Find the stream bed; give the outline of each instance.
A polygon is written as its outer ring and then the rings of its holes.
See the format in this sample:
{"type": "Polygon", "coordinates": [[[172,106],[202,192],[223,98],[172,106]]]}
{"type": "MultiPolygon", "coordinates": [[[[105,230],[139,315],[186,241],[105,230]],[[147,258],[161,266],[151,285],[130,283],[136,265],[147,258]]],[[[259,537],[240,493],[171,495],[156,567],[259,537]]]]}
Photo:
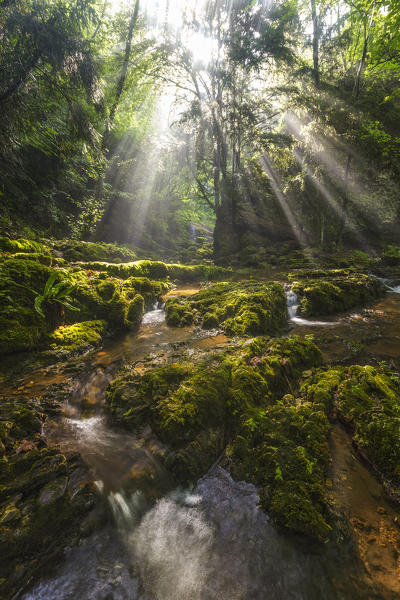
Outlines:
{"type": "MultiPolygon", "coordinates": [[[[106,499],[114,522],[104,525],[77,546],[67,549],[63,560],[42,580],[21,596],[24,600],[215,600],[275,600],[394,599],[400,596],[400,566],[397,550],[400,532],[398,511],[385,497],[381,485],[355,455],[347,434],[340,424],[334,424],[330,441],[333,460],[328,485],[331,500],[349,520],[353,535],[340,546],[315,546],[302,537],[279,531],[260,508],[257,490],[252,484],[233,481],[225,469],[216,465],[192,490],[174,489],[161,460],[163,447],[149,429],[137,436],[109,427],[103,415],[105,388],[118,367],[125,363],[133,364],[139,372],[149,359],[163,362],[180,356],[183,348],[187,355],[223,347],[235,342],[216,332],[202,332],[192,327],[177,329],[166,327],[163,309],[158,306],[144,316],[140,331],[109,342],[101,350],[84,357],[84,376],[69,375],[69,366],[59,364],[28,375],[18,386],[20,394],[35,394],[71,379],[69,391],[65,398],[62,416],[56,414],[46,422],[46,438],[67,454],[79,453],[89,468],[89,475],[106,499]]],[[[381,300],[365,309],[330,320],[314,322],[297,318],[290,298],[288,304],[292,333],[314,336],[328,362],[356,362],[387,361],[400,368],[400,295],[392,290],[381,300]]]]}

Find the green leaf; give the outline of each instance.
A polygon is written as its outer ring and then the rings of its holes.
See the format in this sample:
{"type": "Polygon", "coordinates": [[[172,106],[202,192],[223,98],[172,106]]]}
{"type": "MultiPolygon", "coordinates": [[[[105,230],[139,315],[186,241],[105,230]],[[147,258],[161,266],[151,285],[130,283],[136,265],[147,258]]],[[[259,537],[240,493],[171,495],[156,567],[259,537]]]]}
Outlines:
{"type": "Polygon", "coordinates": [[[58,300],[59,303],[70,310],[78,312],[80,311],[80,308],[77,307],[67,302],[65,302],[58,300]]]}
{"type": "Polygon", "coordinates": [[[58,273],[54,272],[56,273],[51,274],[48,279],[46,283],[44,288],[43,295],[45,297],[49,296],[49,293],[53,285],[57,278],[58,274],[58,273]]]}
{"type": "Polygon", "coordinates": [[[35,298],[34,305],[36,312],[44,318],[45,318],[45,315],[41,307],[44,297],[42,296],[38,296],[35,298]]]}

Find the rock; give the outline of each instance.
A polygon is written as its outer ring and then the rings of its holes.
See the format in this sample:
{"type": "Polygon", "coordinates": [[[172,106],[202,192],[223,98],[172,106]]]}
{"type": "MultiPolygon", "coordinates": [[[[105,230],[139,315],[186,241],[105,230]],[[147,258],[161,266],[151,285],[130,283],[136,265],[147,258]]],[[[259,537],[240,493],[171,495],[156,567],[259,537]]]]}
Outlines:
{"type": "Polygon", "coordinates": [[[52,503],[56,501],[64,496],[67,488],[68,481],[67,477],[63,477],[51,482],[46,485],[42,490],[39,496],[38,501],[39,505],[43,506],[52,503]]]}
{"type": "Polygon", "coordinates": [[[14,506],[10,506],[12,507],[7,508],[0,518],[0,525],[4,525],[8,523],[14,522],[21,519],[21,512],[14,506]]]}
{"type": "Polygon", "coordinates": [[[16,450],[16,453],[19,454],[22,452],[29,452],[29,451],[37,448],[37,442],[33,442],[32,440],[22,440],[20,444],[16,450]]]}

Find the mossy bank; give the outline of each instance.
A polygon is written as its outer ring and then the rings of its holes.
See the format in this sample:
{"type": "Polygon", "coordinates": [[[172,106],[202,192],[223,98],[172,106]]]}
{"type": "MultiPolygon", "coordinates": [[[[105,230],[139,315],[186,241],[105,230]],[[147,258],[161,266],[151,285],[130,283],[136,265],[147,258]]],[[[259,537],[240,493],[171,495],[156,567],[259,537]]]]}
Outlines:
{"type": "Polygon", "coordinates": [[[205,329],[219,328],[229,335],[247,335],[268,334],[273,335],[283,331],[287,326],[287,313],[286,298],[283,287],[277,283],[229,283],[225,282],[207,288],[189,297],[173,297],[167,300],[165,307],[167,325],[175,326],[183,326],[195,323],[200,325],[205,329]]]}

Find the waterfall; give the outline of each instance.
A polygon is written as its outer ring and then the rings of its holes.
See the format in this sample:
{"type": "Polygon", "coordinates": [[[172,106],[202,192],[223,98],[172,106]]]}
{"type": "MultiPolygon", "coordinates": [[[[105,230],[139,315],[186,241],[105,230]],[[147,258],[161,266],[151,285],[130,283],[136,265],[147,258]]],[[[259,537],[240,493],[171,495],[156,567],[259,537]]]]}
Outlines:
{"type": "Polygon", "coordinates": [[[299,299],[297,295],[290,289],[286,290],[287,303],[289,318],[292,320],[296,317],[299,304],[299,299]]]}
{"type": "Polygon", "coordinates": [[[298,297],[292,289],[288,288],[286,289],[287,307],[288,313],[290,321],[291,321],[297,325],[316,326],[330,326],[336,323],[332,321],[321,321],[309,320],[298,317],[297,314],[300,302],[298,297]]]}

